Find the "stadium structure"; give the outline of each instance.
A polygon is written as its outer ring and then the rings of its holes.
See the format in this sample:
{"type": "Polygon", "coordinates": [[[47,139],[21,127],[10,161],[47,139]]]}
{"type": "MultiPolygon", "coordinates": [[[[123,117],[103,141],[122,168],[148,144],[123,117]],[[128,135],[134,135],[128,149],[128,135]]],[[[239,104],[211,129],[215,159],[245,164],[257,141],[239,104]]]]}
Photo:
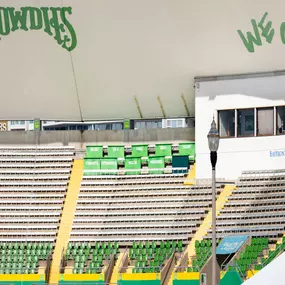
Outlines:
{"type": "Polygon", "coordinates": [[[285,47],[285,3],[278,0],[260,1],[128,0],[0,0],[0,76],[1,80],[0,133],[0,285],[77,285],[117,284],[122,285],[242,285],[285,284],[284,260],[285,256],[285,136],[285,61],[282,57],[285,47]],[[215,135],[215,121],[217,128],[215,147],[210,156],[208,132],[215,135]],[[216,180],[211,176],[217,150],[216,180]]]}

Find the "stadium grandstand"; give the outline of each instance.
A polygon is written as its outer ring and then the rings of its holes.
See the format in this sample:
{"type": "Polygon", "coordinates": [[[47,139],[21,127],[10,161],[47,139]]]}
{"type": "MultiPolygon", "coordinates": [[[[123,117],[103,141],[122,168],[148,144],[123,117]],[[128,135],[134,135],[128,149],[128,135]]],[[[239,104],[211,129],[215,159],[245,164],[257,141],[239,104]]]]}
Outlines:
{"type": "Polygon", "coordinates": [[[0,0],[0,72],[1,84],[0,129],[0,285],[254,285],[285,284],[284,260],[285,256],[285,71],[282,54],[285,50],[285,3],[277,0],[228,1],[160,0],[84,0],[0,0]]]}

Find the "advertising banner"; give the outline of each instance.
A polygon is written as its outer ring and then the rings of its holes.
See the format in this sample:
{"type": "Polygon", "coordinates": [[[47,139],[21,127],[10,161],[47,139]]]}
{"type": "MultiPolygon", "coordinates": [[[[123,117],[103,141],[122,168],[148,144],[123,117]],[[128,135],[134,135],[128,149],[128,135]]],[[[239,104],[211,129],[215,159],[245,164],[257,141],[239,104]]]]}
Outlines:
{"type": "Polygon", "coordinates": [[[248,238],[248,236],[229,236],[224,238],[217,248],[216,254],[231,254],[237,252],[241,246],[245,243],[248,238]]]}

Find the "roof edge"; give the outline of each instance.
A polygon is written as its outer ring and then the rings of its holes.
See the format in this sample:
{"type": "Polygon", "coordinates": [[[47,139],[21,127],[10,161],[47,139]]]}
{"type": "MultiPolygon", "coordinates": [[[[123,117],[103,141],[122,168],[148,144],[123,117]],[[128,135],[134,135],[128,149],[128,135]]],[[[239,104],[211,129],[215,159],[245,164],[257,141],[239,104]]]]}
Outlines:
{"type": "Polygon", "coordinates": [[[200,82],[213,81],[226,80],[245,79],[253,78],[272,77],[281,76],[285,75],[285,70],[275,70],[277,71],[259,72],[250,73],[234,74],[223,75],[211,76],[197,76],[193,79],[195,83],[200,82]]]}

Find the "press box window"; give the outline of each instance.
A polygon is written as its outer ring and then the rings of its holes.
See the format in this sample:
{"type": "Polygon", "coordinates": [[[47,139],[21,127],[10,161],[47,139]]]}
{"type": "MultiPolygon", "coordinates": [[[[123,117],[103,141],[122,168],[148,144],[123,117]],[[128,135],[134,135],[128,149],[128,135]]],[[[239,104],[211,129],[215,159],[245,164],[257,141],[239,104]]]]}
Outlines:
{"type": "Polygon", "coordinates": [[[219,111],[219,125],[220,137],[235,137],[235,110],[222,110],[224,111],[219,111]]]}
{"type": "Polygon", "coordinates": [[[253,108],[251,109],[247,109],[237,110],[237,114],[238,126],[237,132],[238,137],[241,137],[254,136],[255,123],[254,114],[254,110],[253,108]]]}
{"type": "Polygon", "coordinates": [[[271,108],[261,108],[257,109],[257,135],[261,136],[264,135],[273,135],[274,133],[274,111],[273,107],[269,107],[271,108]]]}
{"type": "Polygon", "coordinates": [[[280,106],[276,108],[277,122],[277,134],[285,134],[285,106],[280,106]]]}

